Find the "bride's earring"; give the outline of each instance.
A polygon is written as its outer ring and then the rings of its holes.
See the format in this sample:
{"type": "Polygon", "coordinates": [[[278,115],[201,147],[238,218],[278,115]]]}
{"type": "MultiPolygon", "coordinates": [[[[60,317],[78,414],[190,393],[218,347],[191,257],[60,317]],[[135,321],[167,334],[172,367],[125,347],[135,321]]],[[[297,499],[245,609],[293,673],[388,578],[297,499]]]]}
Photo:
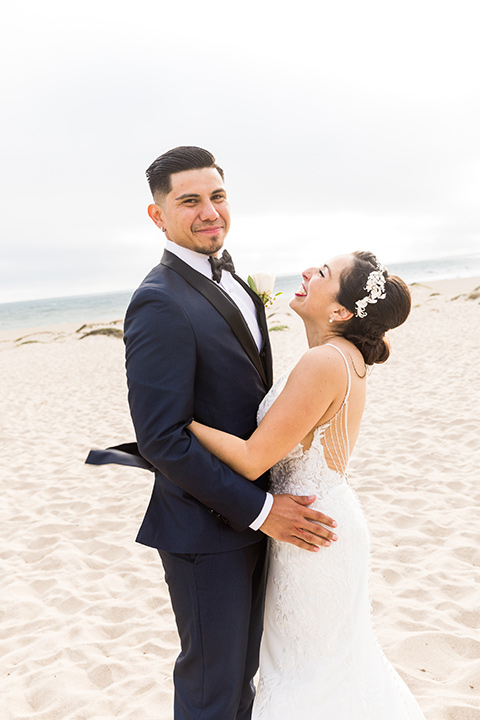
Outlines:
{"type": "Polygon", "coordinates": [[[333,315],[329,318],[329,322],[332,323],[334,322],[334,317],[333,315]]]}

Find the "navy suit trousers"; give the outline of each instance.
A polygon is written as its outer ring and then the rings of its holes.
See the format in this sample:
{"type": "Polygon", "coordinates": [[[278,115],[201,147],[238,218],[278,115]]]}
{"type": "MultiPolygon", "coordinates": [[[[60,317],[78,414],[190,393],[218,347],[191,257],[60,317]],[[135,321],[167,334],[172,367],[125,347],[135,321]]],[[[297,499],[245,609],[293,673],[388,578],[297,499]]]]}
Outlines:
{"type": "Polygon", "coordinates": [[[175,689],[174,720],[250,720],[254,695],[253,678],[258,668],[260,638],[262,633],[266,571],[266,539],[247,547],[222,553],[202,554],[178,554],[159,550],[164,568],[181,643],[181,652],[176,662],[174,673],[175,689]]]}

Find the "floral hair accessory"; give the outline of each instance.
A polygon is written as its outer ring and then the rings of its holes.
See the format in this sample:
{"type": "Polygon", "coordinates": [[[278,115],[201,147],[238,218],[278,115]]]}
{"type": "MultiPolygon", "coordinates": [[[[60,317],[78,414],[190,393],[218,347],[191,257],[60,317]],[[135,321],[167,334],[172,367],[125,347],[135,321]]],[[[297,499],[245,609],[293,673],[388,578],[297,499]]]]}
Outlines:
{"type": "Polygon", "coordinates": [[[386,297],[385,288],[386,279],[384,274],[388,271],[382,264],[378,263],[376,269],[369,274],[366,284],[364,289],[367,291],[367,295],[363,298],[355,303],[356,310],[355,315],[356,317],[363,318],[367,316],[366,308],[369,303],[376,303],[378,299],[383,299],[386,297]]]}

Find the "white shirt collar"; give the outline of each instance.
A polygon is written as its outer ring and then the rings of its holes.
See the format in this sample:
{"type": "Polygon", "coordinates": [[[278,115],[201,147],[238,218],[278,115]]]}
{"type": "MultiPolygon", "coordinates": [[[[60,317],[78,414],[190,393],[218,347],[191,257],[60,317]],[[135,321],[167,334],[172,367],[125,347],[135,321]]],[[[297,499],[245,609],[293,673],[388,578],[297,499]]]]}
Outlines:
{"type": "Polygon", "coordinates": [[[210,279],[212,279],[212,269],[208,260],[208,256],[194,251],[179,245],[167,239],[166,240],[165,249],[178,257],[191,267],[210,279]]]}
{"type": "MultiPolygon", "coordinates": [[[[223,271],[221,279],[220,286],[232,299],[239,308],[243,316],[247,323],[254,338],[258,349],[262,347],[263,341],[257,318],[255,305],[252,299],[248,293],[234,278],[230,273],[223,271]]],[[[212,269],[207,256],[179,245],[165,238],[166,243],[165,248],[195,270],[212,280],[212,269]]]]}

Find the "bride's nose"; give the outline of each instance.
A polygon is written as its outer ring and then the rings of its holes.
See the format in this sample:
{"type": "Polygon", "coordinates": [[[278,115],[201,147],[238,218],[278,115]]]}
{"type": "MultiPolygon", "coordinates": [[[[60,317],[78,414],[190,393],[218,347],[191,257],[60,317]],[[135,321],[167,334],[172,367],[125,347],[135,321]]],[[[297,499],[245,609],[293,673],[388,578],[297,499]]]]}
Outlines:
{"type": "Polygon", "coordinates": [[[311,277],[313,272],[313,268],[308,268],[302,272],[302,276],[304,280],[310,280],[311,277]]]}

